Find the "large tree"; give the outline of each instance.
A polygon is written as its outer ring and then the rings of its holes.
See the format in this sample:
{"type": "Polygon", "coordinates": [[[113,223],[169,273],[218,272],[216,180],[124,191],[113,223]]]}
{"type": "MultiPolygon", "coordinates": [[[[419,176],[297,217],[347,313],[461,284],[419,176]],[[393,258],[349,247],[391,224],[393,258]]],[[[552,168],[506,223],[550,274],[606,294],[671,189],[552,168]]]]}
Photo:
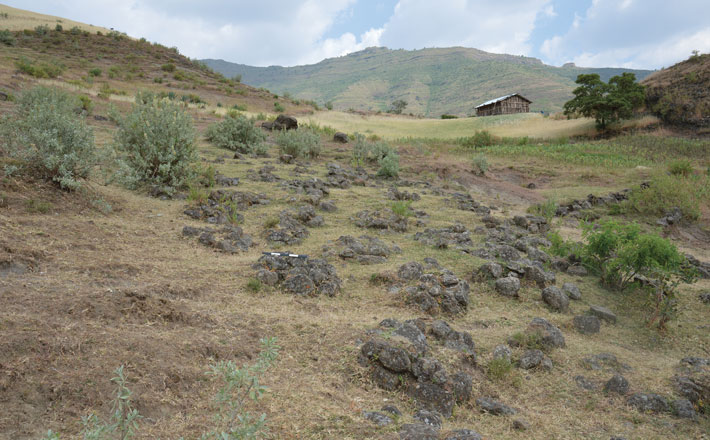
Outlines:
{"type": "Polygon", "coordinates": [[[644,103],[645,95],[644,87],[635,81],[635,74],[626,72],[619,76],[615,76],[610,79],[608,84],[603,82],[598,74],[580,74],[575,82],[580,85],[572,92],[576,97],[564,104],[564,111],[566,115],[578,114],[594,118],[599,129],[605,129],[609,124],[632,116],[634,110],[644,103]]]}

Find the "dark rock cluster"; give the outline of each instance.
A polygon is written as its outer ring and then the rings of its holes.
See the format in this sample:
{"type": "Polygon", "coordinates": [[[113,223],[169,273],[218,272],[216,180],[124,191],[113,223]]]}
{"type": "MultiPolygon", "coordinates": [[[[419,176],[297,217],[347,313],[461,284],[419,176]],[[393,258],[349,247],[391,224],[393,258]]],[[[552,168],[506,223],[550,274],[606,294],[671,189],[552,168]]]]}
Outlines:
{"type": "Polygon", "coordinates": [[[422,198],[418,193],[414,192],[402,191],[392,185],[388,190],[386,195],[388,199],[398,201],[418,201],[422,198]]]}
{"type": "Polygon", "coordinates": [[[218,224],[239,223],[243,221],[243,215],[238,212],[244,210],[253,205],[265,205],[269,203],[269,199],[263,194],[248,192],[225,190],[215,190],[210,193],[205,203],[190,207],[185,210],[184,214],[194,219],[203,220],[213,224],[218,224]]]}
{"type": "Polygon", "coordinates": [[[394,253],[400,253],[401,249],[395,244],[389,246],[384,242],[377,238],[364,235],[357,239],[351,236],[341,236],[335,242],[331,242],[323,246],[323,257],[327,258],[335,256],[347,261],[355,261],[361,264],[378,264],[386,262],[388,256],[394,253]]]}
{"type": "Polygon", "coordinates": [[[330,190],[326,182],[318,178],[310,178],[312,179],[301,180],[295,179],[281,183],[280,186],[286,189],[291,190],[303,196],[302,200],[312,205],[318,206],[322,199],[329,196],[330,190]]]}
{"type": "Polygon", "coordinates": [[[558,206],[556,210],[555,215],[559,217],[570,216],[577,218],[581,217],[582,211],[590,209],[595,206],[615,204],[628,199],[632,189],[625,189],[621,191],[611,193],[605,196],[597,196],[590,194],[583,200],[574,200],[566,204],[558,206]]]}
{"type": "Polygon", "coordinates": [[[279,215],[279,221],[274,227],[267,230],[266,235],[267,240],[271,243],[288,245],[297,244],[303,241],[309,234],[308,228],[322,226],[324,223],[322,216],[316,214],[314,208],[309,205],[303,205],[297,211],[289,210],[282,211],[279,215]]]}
{"type": "Polygon", "coordinates": [[[312,296],[319,295],[334,296],[340,291],[341,282],[334,267],[322,259],[300,258],[267,255],[263,255],[252,267],[256,270],[256,278],[266,285],[280,287],[286,292],[301,296],[312,296]]]}
{"type": "Polygon", "coordinates": [[[417,232],[414,236],[414,240],[441,249],[449,248],[462,249],[469,249],[473,246],[473,242],[470,236],[470,232],[461,224],[458,223],[448,227],[436,229],[437,228],[428,228],[421,232],[417,232]]]}
{"type": "Polygon", "coordinates": [[[460,193],[456,192],[451,195],[451,197],[456,204],[458,210],[470,211],[480,215],[486,215],[490,214],[491,210],[490,208],[480,204],[480,203],[475,201],[470,194],[466,193],[460,193]]]}
{"type": "Polygon", "coordinates": [[[385,209],[372,211],[366,210],[357,212],[352,219],[357,227],[381,230],[389,230],[397,232],[406,232],[408,225],[408,221],[407,217],[400,216],[396,214],[389,208],[385,208],[385,209]]]}
{"type": "Polygon", "coordinates": [[[363,168],[359,167],[354,170],[350,168],[342,166],[336,163],[329,163],[327,166],[327,172],[326,181],[329,186],[344,189],[350,188],[353,185],[364,186],[369,178],[369,176],[363,168]]]}
{"type": "Polygon", "coordinates": [[[200,243],[206,246],[211,247],[226,253],[235,253],[247,251],[254,243],[251,237],[243,232],[242,228],[235,226],[227,226],[221,229],[217,230],[209,228],[198,228],[189,226],[185,226],[182,232],[183,236],[189,237],[193,237],[197,236],[200,243]]]}
{"type": "Polygon", "coordinates": [[[401,290],[407,303],[416,305],[424,312],[435,315],[439,313],[456,314],[464,313],[468,309],[470,288],[467,282],[458,278],[450,271],[437,265],[428,265],[426,270],[419,262],[410,262],[401,266],[398,271],[398,278],[405,286],[401,290]],[[413,281],[414,285],[405,285],[413,281]]]}

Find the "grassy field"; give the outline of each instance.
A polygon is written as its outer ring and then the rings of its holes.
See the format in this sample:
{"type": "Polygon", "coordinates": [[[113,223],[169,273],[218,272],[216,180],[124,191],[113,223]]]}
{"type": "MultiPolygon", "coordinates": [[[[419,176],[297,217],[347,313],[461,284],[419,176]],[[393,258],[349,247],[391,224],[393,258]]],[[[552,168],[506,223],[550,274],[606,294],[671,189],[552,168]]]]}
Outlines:
{"type": "Polygon", "coordinates": [[[61,25],[67,31],[74,27],[93,33],[99,31],[105,34],[111,32],[111,30],[103,27],[92,25],[54,16],[37,13],[0,4],[0,29],[8,29],[14,31],[19,31],[45,25],[53,30],[57,25],[61,25]]]}
{"type": "MultiPolygon", "coordinates": [[[[322,111],[302,118],[306,122],[328,126],[350,134],[357,132],[367,135],[376,135],[385,139],[423,138],[428,139],[454,139],[473,135],[476,131],[485,130],[498,137],[526,137],[544,139],[555,139],[596,134],[596,130],[592,119],[582,118],[569,120],[548,118],[538,113],[452,119],[422,119],[384,114],[376,115],[364,115],[335,111],[322,111]]],[[[627,122],[625,126],[653,124],[657,120],[652,117],[646,117],[640,120],[627,122]]]]}

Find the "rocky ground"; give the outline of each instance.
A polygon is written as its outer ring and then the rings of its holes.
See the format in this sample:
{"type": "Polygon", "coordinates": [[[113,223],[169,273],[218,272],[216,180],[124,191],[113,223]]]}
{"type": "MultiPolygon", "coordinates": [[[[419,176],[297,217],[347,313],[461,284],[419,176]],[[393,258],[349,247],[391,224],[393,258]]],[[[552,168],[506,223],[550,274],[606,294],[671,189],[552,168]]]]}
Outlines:
{"type": "MultiPolygon", "coordinates": [[[[548,230],[561,227],[573,238],[577,212],[622,199],[625,193],[614,187],[563,206],[552,219],[527,214],[526,198],[540,200],[534,189],[520,187],[508,194],[493,168],[490,180],[436,176],[437,160],[430,160],[433,175],[422,176],[423,156],[405,156],[402,180],[375,178],[375,170],[350,167],[350,144],[327,142],[323,158],[307,161],[279,156],[273,147],[268,158],[224,157],[224,152],[203,144],[200,155],[222,174],[204,201],[154,198],[114,187],[92,186],[114,209],[102,214],[85,197],[67,194],[35,182],[8,180],[2,183],[0,281],[2,299],[0,355],[0,438],[36,438],[50,428],[72,439],[79,430],[79,419],[89,411],[108,412],[111,370],[124,363],[139,411],[145,415],[138,438],[196,438],[210,426],[214,388],[203,372],[217,359],[246,363],[256,355],[260,337],[277,336],[282,349],[276,364],[262,379],[270,390],[254,410],[265,412],[275,438],[402,439],[707,438],[710,365],[708,279],[681,290],[680,316],[664,335],[646,326],[642,298],[603,290],[577,261],[555,258],[549,251],[548,230]],[[396,215],[393,202],[411,202],[407,215],[396,215]],[[268,251],[290,251],[308,258],[262,255],[268,251]],[[30,208],[29,200],[46,202],[43,213],[30,208]]],[[[701,263],[709,260],[706,249],[689,248],[701,263]]]]}

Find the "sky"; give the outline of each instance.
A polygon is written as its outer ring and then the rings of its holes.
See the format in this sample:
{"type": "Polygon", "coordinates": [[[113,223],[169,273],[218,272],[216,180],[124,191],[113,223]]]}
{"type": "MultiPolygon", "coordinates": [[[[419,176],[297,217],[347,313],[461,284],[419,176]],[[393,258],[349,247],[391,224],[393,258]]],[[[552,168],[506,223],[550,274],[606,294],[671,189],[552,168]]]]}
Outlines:
{"type": "Polygon", "coordinates": [[[570,62],[586,67],[620,67],[644,69],[659,69],[688,58],[693,50],[710,53],[710,0],[318,0],[34,0],[4,1],[10,6],[115,29],[136,37],[178,48],[180,53],[196,59],[215,58],[256,66],[313,64],[325,58],[341,56],[373,46],[403,49],[462,46],[493,52],[537,57],[547,64],[558,66],[570,62]]]}

